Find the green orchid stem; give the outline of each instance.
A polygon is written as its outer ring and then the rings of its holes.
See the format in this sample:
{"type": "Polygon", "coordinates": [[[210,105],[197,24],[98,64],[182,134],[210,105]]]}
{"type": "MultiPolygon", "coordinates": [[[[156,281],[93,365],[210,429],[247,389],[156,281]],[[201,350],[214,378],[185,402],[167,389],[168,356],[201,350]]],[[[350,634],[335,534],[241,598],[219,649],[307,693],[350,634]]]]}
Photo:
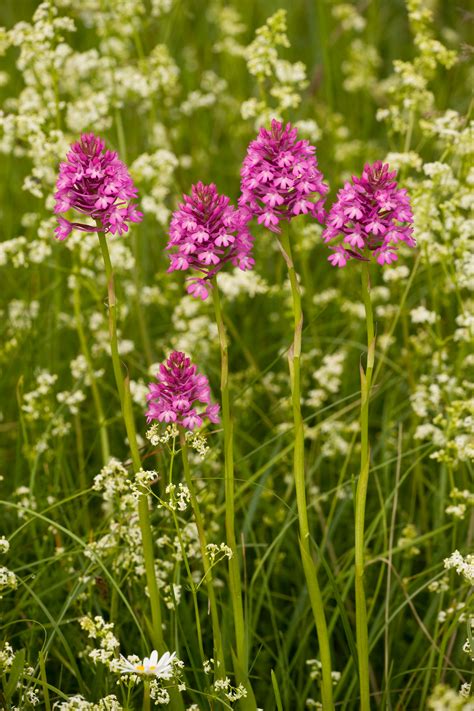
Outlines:
{"type": "Polygon", "coordinates": [[[304,427],[301,409],[300,363],[303,320],[300,289],[294,266],[288,229],[280,234],[280,247],[287,266],[290,281],[293,305],[294,327],[293,343],[288,355],[291,384],[292,403],[294,424],[294,453],[293,468],[298,512],[301,558],[318,638],[322,673],[322,704],[324,711],[334,710],[333,698],[331,657],[328,630],[324,611],[322,594],[318,582],[316,565],[311,554],[309,524],[308,520],[305,481],[304,444],[304,427]]]}
{"type": "Polygon", "coordinates": [[[213,632],[214,644],[214,658],[216,662],[215,672],[216,678],[223,678],[226,676],[225,671],[225,663],[216,597],[213,584],[212,569],[208,555],[204,521],[200,509],[199,504],[190,470],[187,443],[184,429],[180,426],[180,442],[183,467],[186,484],[190,494],[191,504],[198,532],[204,571],[204,578],[206,583],[210,609],[213,632]]]}
{"type": "Polygon", "coordinates": [[[221,359],[221,386],[222,420],[224,435],[224,460],[225,502],[226,506],[225,517],[226,534],[227,544],[232,552],[232,556],[229,560],[229,585],[232,603],[237,655],[236,664],[236,675],[239,682],[243,684],[247,691],[247,697],[241,699],[240,704],[243,710],[256,710],[256,703],[248,676],[248,658],[246,632],[243,607],[239,560],[235,532],[235,494],[233,444],[233,424],[230,407],[228,355],[228,347],[217,281],[217,277],[213,277],[212,292],[220,345],[221,359]]]}
{"type": "Polygon", "coordinates": [[[110,449],[106,421],[99,390],[97,385],[91,356],[89,350],[84,330],[80,294],[80,288],[78,280],[78,275],[74,275],[74,279],[73,302],[76,326],[79,338],[81,349],[86,362],[95,409],[100,436],[102,459],[103,465],[107,464],[110,458],[110,449]]]}
{"type": "Polygon", "coordinates": [[[369,407],[370,394],[375,355],[375,341],[374,326],[370,290],[370,282],[369,263],[362,263],[362,294],[365,308],[367,332],[367,365],[365,373],[361,364],[360,370],[361,384],[361,407],[360,414],[361,448],[360,472],[356,494],[355,517],[355,588],[356,610],[356,630],[360,693],[360,711],[367,711],[370,707],[369,664],[369,651],[367,610],[364,583],[364,537],[365,513],[370,461],[370,453],[368,437],[369,407]]]}
{"type": "MultiPolygon", "coordinates": [[[[117,389],[119,395],[124,422],[130,448],[134,472],[139,472],[141,468],[141,460],[138,446],[129,387],[129,379],[123,377],[118,347],[117,330],[116,301],[114,282],[114,276],[106,236],[102,231],[98,233],[106,274],[108,293],[109,334],[113,367],[117,389]]],[[[154,539],[151,527],[149,514],[148,495],[144,489],[138,501],[139,524],[141,531],[147,583],[152,615],[152,642],[159,653],[163,654],[166,649],[163,638],[161,608],[160,600],[155,571],[155,566],[153,546],[154,539]]]]}

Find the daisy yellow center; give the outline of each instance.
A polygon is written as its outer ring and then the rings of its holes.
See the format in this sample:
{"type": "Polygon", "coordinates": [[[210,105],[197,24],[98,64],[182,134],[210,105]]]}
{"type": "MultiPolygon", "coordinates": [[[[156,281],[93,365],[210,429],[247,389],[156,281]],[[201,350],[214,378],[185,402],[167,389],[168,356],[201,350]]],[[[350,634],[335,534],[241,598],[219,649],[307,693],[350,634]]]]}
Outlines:
{"type": "Polygon", "coordinates": [[[144,671],[144,666],[142,665],[136,665],[136,667],[135,667],[137,671],[144,671]]]}

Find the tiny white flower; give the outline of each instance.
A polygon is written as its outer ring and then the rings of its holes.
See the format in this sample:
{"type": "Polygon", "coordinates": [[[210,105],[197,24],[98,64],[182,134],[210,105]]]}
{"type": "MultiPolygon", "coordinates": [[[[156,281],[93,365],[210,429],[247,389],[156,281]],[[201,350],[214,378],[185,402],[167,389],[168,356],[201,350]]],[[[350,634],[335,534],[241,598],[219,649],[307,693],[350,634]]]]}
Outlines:
{"type": "Polygon", "coordinates": [[[166,679],[172,678],[173,670],[173,662],[176,656],[175,651],[171,654],[166,651],[160,659],[157,651],[153,650],[149,658],[145,657],[142,662],[134,663],[130,662],[120,654],[120,660],[115,663],[116,670],[125,673],[130,673],[149,676],[153,676],[157,678],[166,679]]]}

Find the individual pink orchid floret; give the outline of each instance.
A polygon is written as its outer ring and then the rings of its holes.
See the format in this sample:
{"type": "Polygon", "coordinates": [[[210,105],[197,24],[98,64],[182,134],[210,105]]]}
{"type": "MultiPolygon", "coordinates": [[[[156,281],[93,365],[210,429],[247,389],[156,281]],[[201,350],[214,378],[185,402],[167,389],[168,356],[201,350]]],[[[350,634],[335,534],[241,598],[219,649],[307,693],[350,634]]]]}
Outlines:
{"type": "Polygon", "coordinates": [[[148,422],[155,421],[180,425],[187,429],[192,430],[202,425],[204,417],[216,425],[219,421],[219,404],[211,404],[209,383],[207,377],[197,372],[197,368],[183,352],[173,351],[165,362],[160,365],[156,380],[150,384],[147,396],[148,408],[146,415],[148,422]],[[199,403],[206,408],[198,407],[199,403]]]}
{"type": "Polygon", "coordinates": [[[336,201],[329,211],[326,227],[323,232],[323,238],[326,243],[331,242],[330,249],[334,252],[327,258],[333,266],[344,267],[351,258],[366,261],[375,259],[379,265],[390,264],[397,259],[398,242],[403,242],[412,248],[417,245],[413,235],[413,216],[407,191],[398,187],[396,180],[396,171],[391,172],[388,164],[377,161],[373,165],[366,164],[360,178],[353,176],[339,192],[336,201]],[[339,243],[332,243],[340,237],[339,243]]]}
{"type": "Polygon", "coordinates": [[[142,214],[132,202],[137,196],[137,190],[125,164],[118,158],[117,153],[105,149],[105,141],[91,133],[82,135],[80,140],[72,145],[65,162],[61,163],[54,196],[56,202],[54,210],[58,217],[58,227],[54,230],[58,240],[65,240],[73,229],[88,232],[123,233],[128,231],[128,222],[141,222],[142,214]],[[95,220],[95,225],[86,224],[69,220],[61,214],[74,210],[95,220]]]}
{"type": "Polygon", "coordinates": [[[253,239],[248,229],[245,214],[230,204],[230,200],[227,196],[218,194],[215,184],[206,185],[200,182],[191,187],[191,195],[183,195],[183,201],[174,213],[171,221],[167,248],[170,252],[170,263],[169,272],[177,270],[197,272],[202,275],[188,279],[187,291],[193,296],[204,300],[208,297],[211,279],[229,262],[242,270],[250,270],[254,265],[254,260],[251,255],[253,239]]]}
{"type": "Polygon", "coordinates": [[[325,217],[324,198],[329,188],[323,181],[323,176],[318,167],[316,156],[316,148],[306,140],[298,140],[298,132],[289,122],[286,126],[274,119],[269,130],[265,128],[260,129],[257,139],[250,143],[241,171],[241,196],[239,200],[239,206],[246,211],[249,219],[256,217],[258,222],[270,230],[277,233],[281,232],[280,224],[282,220],[288,221],[301,214],[309,214],[323,223],[325,217]]]}

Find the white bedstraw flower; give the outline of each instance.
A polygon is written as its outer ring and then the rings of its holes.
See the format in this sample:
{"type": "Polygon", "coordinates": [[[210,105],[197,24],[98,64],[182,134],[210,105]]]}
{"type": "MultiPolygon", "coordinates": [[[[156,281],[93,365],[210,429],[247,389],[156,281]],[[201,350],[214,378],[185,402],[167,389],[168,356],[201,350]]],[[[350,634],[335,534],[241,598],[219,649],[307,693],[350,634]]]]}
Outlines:
{"type": "Polygon", "coordinates": [[[116,662],[115,666],[116,670],[125,673],[130,673],[148,676],[152,676],[163,679],[170,679],[173,674],[173,662],[176,656],[175,651],[171,654],[166,651],[160,659],[157,651],[153,650],[149,658],[145,657],[142,662],[132,663],[120,654],[120,661],[116,662]]]}

